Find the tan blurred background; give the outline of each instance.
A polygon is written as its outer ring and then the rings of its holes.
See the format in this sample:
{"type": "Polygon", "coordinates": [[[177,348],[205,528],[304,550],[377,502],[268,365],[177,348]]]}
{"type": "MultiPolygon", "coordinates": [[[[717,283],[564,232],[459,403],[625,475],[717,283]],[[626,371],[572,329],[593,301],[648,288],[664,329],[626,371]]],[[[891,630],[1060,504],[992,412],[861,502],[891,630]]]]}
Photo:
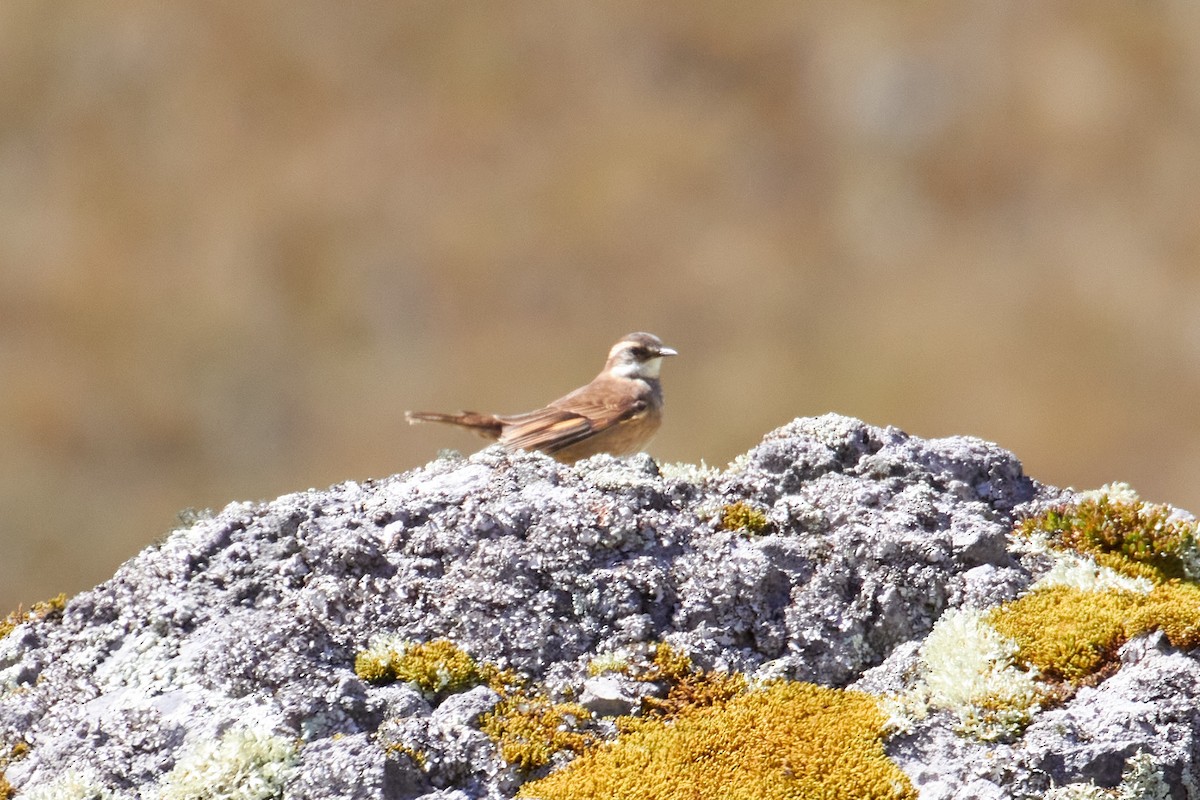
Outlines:
{"type": "Polygon", "coordinates": [[[1147,497],[1200,510],[1200,4],[1190,0],[1007,3],[675,2],[642,3],[208,2],[6,0],[0,11],[0,611],[92,585],[175,524],[176,511],[385,475],[425,463],[442,447],[474,450],[478,441],[454,431],[405,426],[403,408],[526,411],[593,377],[610,343],[629,330],[652,330],[683,353],[664,368],[669,415],[651,450],[661,459],[722,465],[791,417],[836,411],[928,436],[975,434],[1013,449],[1039,480],[1083,487],[1128,479],[1147,497]]]}

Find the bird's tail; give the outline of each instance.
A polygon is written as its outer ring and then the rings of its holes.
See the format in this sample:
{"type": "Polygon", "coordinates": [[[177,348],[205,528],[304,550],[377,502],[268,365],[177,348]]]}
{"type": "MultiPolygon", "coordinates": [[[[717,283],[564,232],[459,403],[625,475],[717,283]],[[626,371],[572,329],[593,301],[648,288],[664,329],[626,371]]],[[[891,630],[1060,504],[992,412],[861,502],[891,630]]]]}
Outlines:
{"type": "Polygon", "coordinates": [[[497,440],[502,432],[502,423],[495,416],[466,411],[455,414],[432,412],[406,411],[405,415],[407,420],[411,424],[422,422],[433,422],[450,424],[465,428],[488,439],[497,440]]]}

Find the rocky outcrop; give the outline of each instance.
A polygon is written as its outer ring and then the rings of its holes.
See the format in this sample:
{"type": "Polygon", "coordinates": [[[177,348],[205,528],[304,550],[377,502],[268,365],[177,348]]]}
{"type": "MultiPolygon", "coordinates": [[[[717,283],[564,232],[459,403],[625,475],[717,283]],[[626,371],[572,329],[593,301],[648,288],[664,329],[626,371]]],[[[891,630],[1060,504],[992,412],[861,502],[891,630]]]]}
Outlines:
{"type": "MultiPolygon", "coordinates": [[[[121,567],[111,580],[70,600],[62,614],[21,624],[0,642],[0,732],[7,779],[20,796],[197,797],[510,797],[528,780],[571,758],[569,752],[530,772],[509,763],[479,722],[501,699],[486,685],[440,695],[402,682],[371,683],[355,672],[356,657],[382,636],[412,643],[448,639],[481,664],[517,671],[550,697],[577,699],[599,716],[636,712],[646,688],[617,671],[597,676],[594,665],[666,642],[700,668],[852,688],[895,698],[919,681],[922,642],[947,610],[984,609],[1022,595],[1048,566],[1012,548],[1009,536],[1018,518],[1065,496],[1025,476],[1016,457],[991,443],[960,437],[927,441],[832,414],[783,426],[723,472],[599,456],[571,468],[537,454],[509,455],[493,447],[469,458],[447,458],[392,478],[288,495],[268,503],[237,503],[173,532],[121,567]]],[[[1039,709],[1014,736],[983,739],[966,735],[951,711],[935,706],[893,730],[885,749],[923,798],[1030,797],[1076,781],[1115,786],[1135,754],[1146,753],[1176,798],[1200,786],[1196,658],[1152,633],[1125,644],[1119,671],[1039,709]]]]}

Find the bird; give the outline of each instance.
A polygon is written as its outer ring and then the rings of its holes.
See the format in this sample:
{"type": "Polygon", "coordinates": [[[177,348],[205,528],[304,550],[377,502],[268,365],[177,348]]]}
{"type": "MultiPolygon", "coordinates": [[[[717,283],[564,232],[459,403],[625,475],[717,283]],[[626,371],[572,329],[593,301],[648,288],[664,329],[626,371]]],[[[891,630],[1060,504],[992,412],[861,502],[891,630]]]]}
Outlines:
{"type": "Polygon", "coordinates": [[[622,457],[638,452],[652,437],[661,424],[664,401],[659,377],[663,357],[678,355],[676,350],[665,346],[657,336],[642,331],[624,337],[612,346],[603,369],[592,381],[537,410],[513,415],[483,414],[470,411],[455,413],[407,411],[405,415],[408,423],[434,422],[455,425],[501,443],[508,451],[537,450],[569,465],[600,452],[622,457]]]}

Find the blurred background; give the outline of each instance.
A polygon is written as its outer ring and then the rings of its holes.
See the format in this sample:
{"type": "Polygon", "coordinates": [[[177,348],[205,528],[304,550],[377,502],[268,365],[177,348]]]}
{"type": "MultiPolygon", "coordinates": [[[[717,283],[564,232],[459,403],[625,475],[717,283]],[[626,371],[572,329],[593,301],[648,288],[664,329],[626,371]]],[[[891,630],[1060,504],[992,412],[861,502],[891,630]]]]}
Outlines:
{"type": "Polygon", "coordinates": [[[530,410],[593,377],[613,341],[631,330],[651,330],[682,353],[663,368],[669,413],[650,451],[661,459],[723,465],[792,417],[835,411],[923,436],[978,435],[1013,450],[1038,480],[1083,488],[1126,479],[1148,499],[1200,509],[1200,5],[1192,0],[1090,0],[1008,4],[663,0],[651,4],[237,1],[192,3],[8,0],[0,5],[0,577],[0,611],[93,585],[176,524],[176,512],[390,474],[426,463],[443,446],[471,452],[483,442],[451,429],[406,426],[403,409],[530,410]]]}

